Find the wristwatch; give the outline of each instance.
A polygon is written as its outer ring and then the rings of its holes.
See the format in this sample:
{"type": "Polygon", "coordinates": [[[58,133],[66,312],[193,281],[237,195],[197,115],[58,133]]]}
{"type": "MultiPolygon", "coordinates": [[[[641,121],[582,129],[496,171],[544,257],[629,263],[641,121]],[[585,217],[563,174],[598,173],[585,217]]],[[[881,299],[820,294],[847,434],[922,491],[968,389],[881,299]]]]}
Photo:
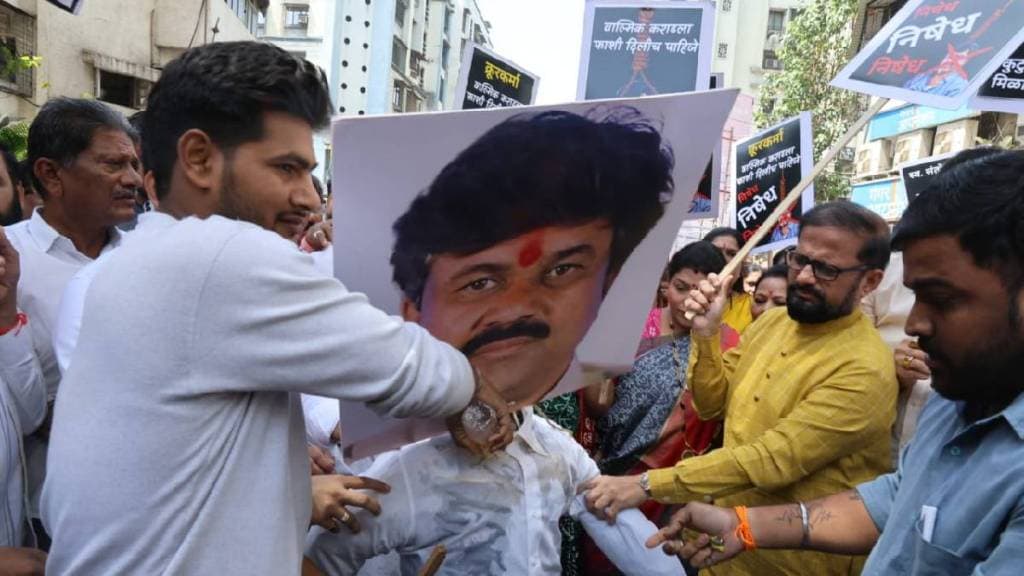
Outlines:
{"type": "Polygon", "coordinates": [[[640,477],[639,484],[645,495],[649,498],[653,498],[650,488],[649,474],[645,471],[640,477]]]}

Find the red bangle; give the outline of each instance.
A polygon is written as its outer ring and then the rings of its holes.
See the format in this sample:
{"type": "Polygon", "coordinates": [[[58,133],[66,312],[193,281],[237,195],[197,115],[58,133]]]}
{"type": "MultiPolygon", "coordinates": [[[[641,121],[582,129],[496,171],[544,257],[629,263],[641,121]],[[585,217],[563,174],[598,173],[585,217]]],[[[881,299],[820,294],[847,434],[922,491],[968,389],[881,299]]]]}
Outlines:
{"type": "Polygon", "coordinates": [[[15,335],[19,334],[22,327],[28,324],[28,316],[22,312],[17,312],[14,324],[4,328],[0,328],[0,336],[5,335],[13,330],[15,335]]]}
{"type": "Polygon", "coordinates": [[[735,530],[735,535],[742,543],[745,551],[755,550],[757,548],[748,519],[747,510],[746,506],[738,506],[734,509],[738,518],[739,523],[735,530]]]}

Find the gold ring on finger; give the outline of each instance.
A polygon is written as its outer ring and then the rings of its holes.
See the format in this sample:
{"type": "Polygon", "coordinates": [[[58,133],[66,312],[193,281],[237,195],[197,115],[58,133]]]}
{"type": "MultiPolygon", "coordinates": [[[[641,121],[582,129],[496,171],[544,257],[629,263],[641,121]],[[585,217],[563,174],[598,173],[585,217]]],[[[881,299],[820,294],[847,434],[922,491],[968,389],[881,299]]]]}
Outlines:
{"type": "Polygon", "coordinates": [[[913,358],[909,355],[905,355],[902,362],[904,368],[910,368],[911,364],[912,364],[913,358]]]}

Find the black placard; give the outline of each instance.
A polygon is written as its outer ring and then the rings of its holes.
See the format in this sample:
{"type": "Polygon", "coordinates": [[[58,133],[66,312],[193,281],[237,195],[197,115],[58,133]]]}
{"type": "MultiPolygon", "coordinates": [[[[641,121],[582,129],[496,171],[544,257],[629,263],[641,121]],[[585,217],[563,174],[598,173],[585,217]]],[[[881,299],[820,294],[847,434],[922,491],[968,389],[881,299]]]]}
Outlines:
{"type": "Polygon", "coordinates": [[[473,109],[522,106],[532,104],[536,86],[536,77],[518,66],[485,50],[479,46],[473,45],[470,49],[468,73],[461,102],[461,109],[473,109]]]}
{"type": "Polygon", "coordinates": [[[944,163],[948,160],[948,156],[929,158],[917,163],[905,165],[901,169],[901,175],[908,201],[912,201],[931,184],[939,173],[944,163]]]}
{"type": "MultiPolygon", "coordinates": [[[[746,240],[753,236],[792,188],[800,182],[803,176],[807,150],[803,150],[802,124],[809,115],[805,113],[751,137],[736,145],[736,227],[746,240]]],[[[760,243],[759,248],[771,245],[779,246],[795,241],[799,233],[799,221],[802,215],[802,202],[796,202],[788,213],[781,218],[772,232],[760,243]]],[[[804,193],[813,199],[813,190],[804,193]]]]}

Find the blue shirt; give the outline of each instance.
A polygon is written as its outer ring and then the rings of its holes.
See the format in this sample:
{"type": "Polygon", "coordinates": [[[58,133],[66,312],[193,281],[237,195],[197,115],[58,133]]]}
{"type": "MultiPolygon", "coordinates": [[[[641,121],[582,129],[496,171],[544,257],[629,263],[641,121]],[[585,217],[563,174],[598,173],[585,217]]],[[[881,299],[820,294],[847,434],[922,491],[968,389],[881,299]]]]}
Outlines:
{"type": "Polygon", "coordinates": [[[934,394],[923,411],[914,440],[903,453],[897,471],[860,485],[857,489],[881,535],[864,568],[863,575],[1017,575],[1024,574],[1024,393],[999,414],[968,425],[962,415],[962,404],[949,401],[934,394]],[[922,520],[923,507],[934,507],[934,523],[922,520]],[[925,541],[926,524],[934,524],[930,542],[925,541]]]}

